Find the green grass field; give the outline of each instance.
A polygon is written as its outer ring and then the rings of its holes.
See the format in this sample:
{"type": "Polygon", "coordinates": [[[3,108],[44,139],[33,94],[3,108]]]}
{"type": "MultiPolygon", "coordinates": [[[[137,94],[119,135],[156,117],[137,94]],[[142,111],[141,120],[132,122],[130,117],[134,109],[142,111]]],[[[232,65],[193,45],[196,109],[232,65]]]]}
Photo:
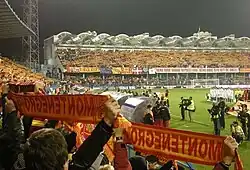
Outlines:
{"type": "MultiPolygon", "coordinates": [[[[204,89],[171,89],[169,94],[170,106],[171,113],[172,117],[171,122],[171,128],[173,128],[192,131],[196,132],[200,132],[212,134],[213,132],[213,126],[208,113],[206,109],[211,108],[211,102],[207,102],[205,98],[205,94],[210,90],[204,89]],[[193,120],[197,121],[197,123],[193,122],[185,121],[180,121],[180,112],[179,105],[180,99],[183,95],[183,97],[188,97],[192,96],[196,106],[196,111],[193,115],[193,120]]],[[[249,170],[250,170],[250,162],[248,156],[250,156],[250,142],[245,141],[239,148],[241,159],[244,165],[244,169],[249,170]]],[[[227,118],[226,116],[226,129],[222,131],[222,135],[230,135],[230,125],[235,119],[235,117],[228,116],[227,118]]],[[[212,168],[211,166],[195,165],[195,168],[199,170],[211,170],[212,168]]],[[[155,90],[160,92],[164,92],[164,90],[155,90]]],[[[230,169],[233,169],[233,165],[232,168],[230,169]]]]}

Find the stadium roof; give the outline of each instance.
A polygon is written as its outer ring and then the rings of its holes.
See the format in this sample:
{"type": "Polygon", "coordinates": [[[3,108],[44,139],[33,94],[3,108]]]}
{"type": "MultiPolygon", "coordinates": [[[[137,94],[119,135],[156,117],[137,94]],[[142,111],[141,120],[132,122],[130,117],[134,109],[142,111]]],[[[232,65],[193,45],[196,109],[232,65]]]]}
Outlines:
{"type": "Polygon", "coordinates": [[[23,21],[16,15],[14,11],[6,0],[0,0],[0,39],[3,38],[15,38],[30,35],[35,35],[33,31],[25,25],[23,21]]]}
{"type": "Polygon", "coordinates": [[[194,47],[207,49],[205,48],[219,48],[246,49],[250,49],[250,37],[235,37],[235,35],[231,35],[224,37],[219,38],[215,36],[208,32],[198,31],[200,32],[195,33],[191,36],[187,37],[183,37],[176,35],[168,37],[165,37],[161,35],[156,35],[152,36],[148,33],[144,33],[137,35],[131,36],[125,35],[127,34],[111,35],[104,33],[99,34],[95,31],[89,31],[76,35],[72,34],[68,32],[62,32],[54,36],[54,40],[56,44],[60,46],[64,46],[68,45],[72,46],[76,45],[77,46],[81,45],[86,46],[112,46],[141,47],[157,47],[170,48],[174,47],[189,48],[194,47]]]}

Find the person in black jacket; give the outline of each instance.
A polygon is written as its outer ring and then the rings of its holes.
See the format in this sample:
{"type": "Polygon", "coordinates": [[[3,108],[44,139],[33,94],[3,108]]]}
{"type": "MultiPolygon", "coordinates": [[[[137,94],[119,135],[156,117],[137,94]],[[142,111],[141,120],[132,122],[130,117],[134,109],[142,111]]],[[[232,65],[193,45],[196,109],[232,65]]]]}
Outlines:
{"type": "Polygon", "coordinates": [[[248,124],[247,122],[248,131],[247,140],[250,141],[250,113],[248,112],[247,113],[248,124]]]}
{"type": "Polygon", "coordinates": [[[152,110],[152,106],[150,105],[148,105],[146,110],[144,114],[143,122],[144,124],[153,125],[154,123],[154,119],[152,110]]]}
{"type": "Polygon", "coordinates": [[[220,119],[219,117],[220,121],[220,124],[222,129],[225,129],[225,116],[226,104],[223,98],[221,96],[220,100],[219,104],[218,104],[220,108],[220,119]]]}
{"type": "Polygon", "coordinates": [[[240,121],[242,125],[243,133],[244,131],[245,136],[247,136],[247,118],[248,114],[247,111],[248,113],[247,105],[245,104],[243,105],[242,106],[242,112],[241,110],[238,114],[238,118],[240,121]]]}
{"type": "Polygon", "coordinates": [[[4,121],[5,116],[6,118],[5,113],[5,106],[4,108],[5,104],[6,100],[5,100],[9,90],[9,86],[7,85],[2,85],[2,92],[1,99],[2,113],[3,120],[2,121],[2,128],[4,124],[5,119],[4,121]]]}
{"type": "Polygon", "coordinates": [[[154,119],[154,125],[157,126],[163,126],[163,121],[162,117],[159,113],[159,109],[161,105],[160,104],[158,100],[152,110],[154,119]]]}
{"type": "MultiPolygon", "coordinates": [[[[24,134],[21,127],[21,122],[17,117],[17,115],[16,110],[12,101],[10,100],[6,106],[5,102],[3,106],[4,107],[5,113],[3,119],[4,119],[3,128],[0,135],[0,164],[2,165],[3,169],[7,170],[11,169],[14,163],[17,156],[17,153],[21,151],[20,145],[24,143],[24,134]]],[[[6,103],[6,97],[4,100],[5,100],[6,103]]]]}
{"type": "Polygon", "coordinates": [[[167,101],[163,101],[163,103],[161,107],[159,109],[159,115],[161,115],[163,122],[163,126],[166,127],[170,127],[170,118],[171,120],[170,114],[169,107],[168,109],[167,101]]]}
{"type": "Polygon", "coordinates": [[[182,96],[180,102],[179,107],[181,110],[181,115],[182,119],[180,120],[185,120],[185,101],[183,97],[182,96]]]}
{"type": "Polygon", "coordinates": [[[0,164],[7,170],[13,169],[34,170],[85,170],[89,169],[98,156],[100,152],[102,152],[104,146],[108,141],[113,133],[112,126],[117,114],[119,111],[119,106],[114,99],[110,99],[106,104],[106,110],[105,115],[102,121],[100,121],[92,133],[85,141],[80,147],[77,152],[73,156],[71,162],[67,163],[68,157],[68,151],[67,144],[63,136],[59,131],[52,129],[44,129],[37,131],[31,135],[29,139],[25,142],[21,139],[24,139],[24,135],[22,129],[19,118],[17,117],[15,105],[12,100],[7,100],[7,103],[5,109],[7,117],[4,125],[4,132],[0,135],[0,140],[1,154],[0,152],[1,160],[0,164]],[[5,159],[1,159],[5,157],[5,159]],[[3,162],[5,163],[3,166],[3,162]]]}

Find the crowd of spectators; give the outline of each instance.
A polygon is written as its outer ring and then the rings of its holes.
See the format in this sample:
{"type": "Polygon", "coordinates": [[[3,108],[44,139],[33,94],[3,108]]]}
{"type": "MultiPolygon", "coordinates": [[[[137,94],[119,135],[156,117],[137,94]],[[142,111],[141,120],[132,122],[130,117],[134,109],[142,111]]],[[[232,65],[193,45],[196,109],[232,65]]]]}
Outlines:
{"type": "MultiPolygon", "coordinates": [[[[76,82],[74,83],[79,84],[80,84],[84,86],[90,86],[88,87],[94,86],[92,87],[100,86],[104,86],[108,85],[113,86],[127,86],[138,85],[142,85],[142,84],[146,85],[147,81],[147,79],[143,77],[137,76],[139,77],[134,77],[130,76],[122,78],[121,76],[109,76],[104,78],[100,76],[89,76],[85,78],[79,78],[70,76],[66,76],[64,80],[76,82]]],[[[150,82],[154,81],[155,80],[150,80],[150,82]]]]}
{"type": "MultiPolygon", "coordinates": [[[[186,74],[179,74],[177,77],[177,74],[168,74],[167,76],[159,77],[155,75],[136,75],[118,76],[112,75],[103,77],[101,76],[88,76],[85,78],[66,77],[64,78],[75,82],[79,81],[79,84],[90,87],[103,86],[155,86],[178,85],[191,85],[190,79],[196,79],[195,74],[188,74],[188,78],[186,74]]],[[[0,85],[4,82],[12,81],[17,82],[26,82],[45,81],[43,74],[34,73],[29,69],[21,65],[17,64],[8,58],[0,57],[0,85]]],[[[219,77],[221,85],[229,85],[246,84],[248,79],[241,77],[235,77],[235,74],[219,77]]],[[[215,79],[214,74],[208,74],[207,76],[204,74],[200,76],[199,75],[198,79],[215,79]]]]}
{"type": "MultiPolygon", "coordinates": [[[[84,77],[86,78],[71,76],[65,76],[65,80],[70,81],[77,82],[75,83],[80,84],[86,87],[92,87],[115,86],[141,86],[139,87],[148,86],[159,86],[157,87],[166,86],[188,86],[192,85],[192,84],[191,80],[196,79],[219,79],[219,84],[222,85],[243,85],[248,84],[250,83],[250,79],[246,76],[245,78],[244,75],[240,77],[235,76],[234,74],[225,76],[226,75],[224,75],[220,77],[214,77],[214,74],[208,74],[207,76],[204,74],[198,77],[197,78],[195,74],[189,74],[187,77],[187,74],[179,74],[181,75],[174,74],[170,74],[161,77],[154,75],[125,75],[127,76],[114,75],[106,76],[104,77],[100,75],[91,75],[84,77]]],[[[212,84],[216,82],[211,81],[210,84],[208,83],[207,85],[219,85],[217,84],[212,84]]],[[[200,84],[201,86],[206,84],[205,82],[200,84]]]]}
{"type": "Polygon", "coordinates": [[[128,51],[108,50],[110,51],[97,50],[73,49],[57,49],[56,54],[60,59],[64,66],[86,67],[90,67],[97,66],[97,67],[104,66],[108,66],[117,67],[122,66],[133,67],[134,65],[152,67],[206,67],[206,66],[214,68],[223,67],[249,67],[250,63],[249,54],[240,52],[222,51],[213,52],[190,51],[128,51]]]}
{"type": "Polygon", "coordinates": [[[44,81],[49,80],[45,78],[42,74],[36,73],[34,73],[29,69],[23,66],[16,63],[9,59],[4,57],[0,57],[0,85],[5,82],[27,82],[44,81]]]}
{"type": "MultiPolygon", "coordinates": [[[[112,75],[103,77],[101,76],[88,76],[85,78],[66,77],[64,78],[75,82],[79,81],[79,84],[90,87],[105,86],[150,86],[183,85],[191,85],[190,79],[196,79],[195,74],[188,74],[188,78],[186,74],[168,74],[167,76],[159,77],[155,75],[136,75],[118,76],[112,75]]],[[[38,80],[43,81],[45,80],[43,74],[34,73],[29,69],[21,65],[17,64],[8,58],[0,57],[0,85],[4,82],[12,81],[17,82],[33,82],[38,80]]],[[[235,74],[219,77],[221,85],[229,85],[246,84],[248,79],[243,78],[245,77],[237,78],[235,77],[235,74]]],[[[201,77],[199,75],[198,79],[204,79],[206,78],[211,79],[215,78],[213,74],[208,74],[206,77],[204,73],[201,77]]]]}

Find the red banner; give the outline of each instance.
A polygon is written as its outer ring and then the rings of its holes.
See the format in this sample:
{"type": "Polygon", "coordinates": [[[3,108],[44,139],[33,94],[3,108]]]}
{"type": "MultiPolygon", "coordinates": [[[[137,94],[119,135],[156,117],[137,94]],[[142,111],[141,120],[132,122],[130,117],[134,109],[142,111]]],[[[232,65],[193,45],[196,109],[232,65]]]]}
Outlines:
{"type": "Polygon", "coordinates": [[[210,165],[214,165],[218,162],[222,160],[223,156],[223,151],[224,141],[225,137],[216,136],[212,135],[179,130],[167,128],[162,128],[140,124],[133,123],[133,127],[128,129],[128,138],[129,140],[137,151],[147,154],[151,154],[155,155],[162,160],[166,160],[171,159],[191,162],[201,164],[210,165]]]}
{"type": "Polygon", "coordinates": [[[240,73],[250,73],[250,68],[240,68],[240,73]]]}
{"type": "Polygon", "coordinates": [[[104,104],[108,99],[107,96],[86,94],[82,95],[46,95],[42,96],[34,95],[27,95],[17,94],[11,93],[9,96],[14,102],[17,106],[18,110],[22,113],[28,116],[35,117],[50,119],[70,121],[74,121],[88,123],[97,123],[101,118],[103,112],[104,104]]]}
{"type": "Polygon", "coordinates": [[[132,69],[128,67],[122,67],[121,74],[126,75],[134,74],[132,72],[132,69]]]}

